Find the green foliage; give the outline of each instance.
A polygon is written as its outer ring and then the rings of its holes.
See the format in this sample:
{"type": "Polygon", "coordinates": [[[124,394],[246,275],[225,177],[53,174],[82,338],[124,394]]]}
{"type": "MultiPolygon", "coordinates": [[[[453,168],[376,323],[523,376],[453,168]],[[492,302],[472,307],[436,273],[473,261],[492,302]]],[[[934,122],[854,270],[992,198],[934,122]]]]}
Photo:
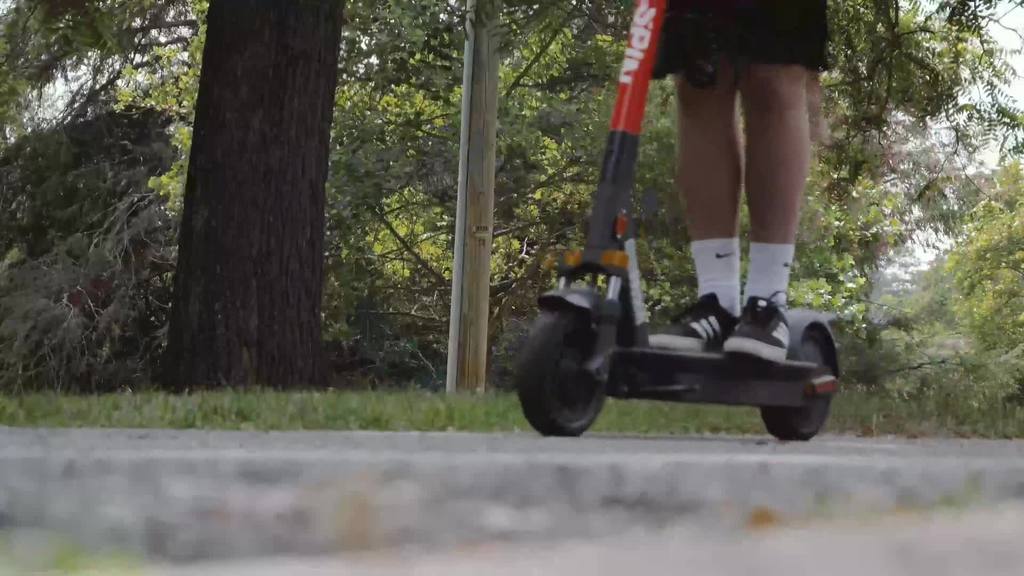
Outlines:
{"type": "Polygon", "coordinates": [[[0,69],[0,133],[9,139],[31,129],[77,120],[103,110],[113,98],[117,86],[128,73],[143,70],[159,70],[168,62],[160,60],[160,51],[188,43],[197,25],[192,16],[192,0],[106,0],[102,2],[42,0],[14,0],[0,7],[0,59],[5,63],[0,69]]]}
{"type": "MultiPolygon", "coordinates": [[[[993,122],[1008,100],[996,90],[984,101],[972,101],[966,92],[979,82],[997,87],[1010,76],[1004,60],[980,27],[951,15],[963,13],[963,6],[943,5],[931,13],[914,2],[896,16],[888,3],[852,2],[833,10],[835,70],[825,78],[834,139],[823,149],[812,179],[793,291],[794,303],[840,312],[857,332],[866,330],[864,299],[871,290],[870,279],[888,253],[922,232],[949,233],[958,229],[959,219],[975,200],[954,164],[996,134],[1019,135],[1020,124],[993,122]],[[957,143],[931,136],[931,127],[940,122],[957,143]]],[[[345,69],[357,71],[343,77],[336,128],[338,148],[331,189],[343,209],[330,215],[332,250],[327,316],[336,336],[365,338],[414,337],[418,347],[443,352],[444,331],[437,328],[447,313],[447,282],[454,203],[461,36],[452,34],[459,17],[444,6],[424,7],[394,0],[370,14],[357,4],[351,10],[345,69]],[[391,36],[411,12],[425,34],[391,36]],[[419,64],[419,73],[410,81],[409,66],[419,64]],[[351,236],[351,228],[369,233],[351,236]]],[[[534,296],[549,284],[540,262],[552,252],[579,241],[610,111],[611,83],[621,55],[621,37],[629,8],[622,3],[599,10],[582,5],[513,5],[505,13],[507,48],[503,55],[493,281],[492,327],[502,350],[517,336],[501,334],[531,314],[534,296]]],[[[647,292],[656,320],[665,320],[692,296],[693,272],[684,248],[687,237],[673,185],[675,111],[669,84],[654,87],[643,140],[637,188],[643,235],[641,254],[647,292]]]]}
{"type": "Polygon", "coordinates": [[[1024,170],[1020,161],[1005,165],[996,175],[991,193],[972,213],[965,240],[953,254],[949,264],[955,274],[957,285],[962,295],[962,312],[969,327],[981,344],[989,348],[1011,348],[1024,342],[1024,239],[1024,170]]]}
{"type": "MultiPolygon", "coordinates": [[[[325,302],[325,321],[328,338],[352,338],[368,349],[389,348],[397,341],[409,343],[406,365],[442,364],[449,301],[451,256],[457,176],[463,49],[462,14],[448,5],[395,0],[387,3],[353,3],[349,5],[335,128],[336,147],[328,190],[328,277],[325,302]],[[416,21],[414,34],[401,24],[416,21]]],[[[523,40],[508,46],[502,61],[492,285],[494,332],[500,334],[505,318],[528,314],[539,286],[547,280],[540,265],[545,255],[577,238],[594,180],[608,109],[608,78],[613,77],[618,58],[608,36],[601,37],[580,6],[543,6],[509,5],[503,38],[523,40]],[[573,37],[587,33],[596,41],[580,43],[573,37]]]]}
{"type": "Polygon", "coordinates": [[[0,388],[13,389],[111,390],[148,383],[151,365],[162,348],[169,302],[176,222],[166,210],[166,199],[177,202],[188,144],[199,57],[204,0],[83,3],[22,0],[0,9],[3,38],[0,53],[6,64],[0,75],[0,126],[12,140],[0,150],[0,207],[8,217],[0,221],[0,252],[7,254],[0,268],[0,388]],[[150,184],[164,195],[153,194],[150,184]]]}
{"type": "Polygon", "coordinates": [[[1020,392],[1024,395],[1024,165],[1017,161],[1006,165],[995,175],[988,197],[972,212],[963,243],[954,250],[949,263],[959,293],[955,306],[960,318],[981,349],[985,350],[1005,377],[1015,382],[1020,392]]]}
{"type": "Polygon", "coordinates": [[[1020,209],[1024,179],[1019,162],[1010,162],[990,175],[975,175],[979,195],[986,199],[965,216],[969,222],[948,258],[940,258],[927,269],[911,272],[894,281],[886,277],[875,283],[878,301],[873,303],[866,338],[847,342],[845,356],[854,363],[851,375],[857,382],[884,387],[905,399],[940,395],[960,395],[963,403],[984,404],[1011,397],[1019,401],[1024,390],[1024,359],[1021,354],[1024,337],[1022,326],[1024,287],[1021,274],[1014,272],[1024,257],[1020,209]]]}
{"type": "MultiPolygon", "coordinates": [[[[112,363],[125,336],[129,320],[115,322],[121,332],[102,332],[100,318],[69,321],[62,294],[101,272],[117,284],[127,318],[147,318],[129,355],[143,363],[160,344],[167,265],[145,276],[157,283],[136,291],[138,274],[109,239],[119,234],[145,238],[161,261],[173,262],[173,228],[184,185],[203,39],[206,0],[106,0],[100,3],[15,0],[0,10],[0,125],[6,136],[2,157],[17,159],[5,173],[0,209],[17,216],[0,224],[0,298],[7,298],[8,341],[22,342],[15,359],[0,360],[0,387],[25,382],[22,370],[63,386],[112,363]],[[141,109],[157,113],[168,136],[126,140],[149,150],[143,166],[125,167],[129,153],[116,147],[104,161],[87,159],[83,149],[102,150],[117,139],[100,131],[69,145],[64,129],[90,119],[131,116],[141,109]],[[66,333],[65,356],[39,353],[66,333]],[[118,213],[117,226],[102,225],[118,213]]],[[[823,79],[831,139],[821,146],[809,186],[792,291],[793,303],[838,312],[867,359],[891,352],[912,367],[942,336],[926,318],[947,304],[902,316],[924,332],[880,330],[867,302],[879,269],[910,242],[964,239],[965,246],[1000,241],[1004,256],[1017,229],[993,207],[967,172],[980,149],[997,143],[1005,154],[1021,150],[1024,119],[1004,89],[1012,74],[1004,50],[988,36],[987,26],[1003,9],[993,0],[946,0],[939,3],[858,1],[831,3],[832,69],[823,79]]],[[[324,327],[336,368],[361,378],[435,386],[442,378],[450,287],[464,40],[462,2],[349,0],[342,43],[328,194],[324,327]]],[[[542,263],[547,256],[580,241],[607,129],[631,3],[614,0],[532,2],[505,0],[503,14],[491,322],[495,377],[500,379],[534,310],[535,297],[552,282],[542,263]]],[[[656,321],[666,321],[693,296],[693,270],[685,247],[688,237],[673,182],[675,113],[671,82],[653,86],[641,152],[636,203],[642,234],[640,256],[649,303],[656,321]]],[[[996,343],[991,289],[1010,299],[1013,279],[995,271],[970,275],[988,283],[964,291],[964,320],[986,349],[996,343]]],[[[896,374],[862,371],[864,378],[897,380],[928,369],[896,374]]],[[[115,376],[88,377],[85,382],[114,381],[115,376]]]]}
{"type": "Polygon", "coordinates": [[[141,64],[130,64],[122,70],[123,76],[117,83],[115,110],[144,109],[158,111],[171,120],[169,128],[172,144],[177,152],[176,160],[170,170],[153,176],[148,185],[168,200],[168,206],[172,212],[179,213],[183,202],[188,155],[191,146],[193,113],[198,91],[202,54],[206,31],[205,17],[208,7],[208,0],[190,0],[182,3],[179,16],[182,22],[196,22],[194,34],[189,27],[185,35],[162,38],[154,44],[141,64]]]}
{"type": "Polygon", "coordinates": [[[149,176],[166,169],[173,154],[164,134],[165,121],[155,113],[112,114],[64,127],[23,136],[0,154],[0,207],[6,216],[0,223],[0,250],[7,254],[0,266],[0,388],[104,390],[136,385],[147,380],[149,364],[160,347],[169,295],[172,225],[160,199],[146,189],[149,176]]]}

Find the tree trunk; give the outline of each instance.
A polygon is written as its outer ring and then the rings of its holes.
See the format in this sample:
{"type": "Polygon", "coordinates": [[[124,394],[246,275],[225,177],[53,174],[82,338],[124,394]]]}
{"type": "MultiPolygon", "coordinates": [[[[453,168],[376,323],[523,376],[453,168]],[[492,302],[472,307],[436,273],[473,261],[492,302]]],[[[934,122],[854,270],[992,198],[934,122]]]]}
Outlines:
{"type": "Polygon", "coordinates": [[[325,193],[343,0],[211,0],[179,243],[179,255],[164,377],[166,386],[174,390],[219,386],[261,386],[291,388],[321,385],[324,376],[321,343],[321,298],[322,294],[325,193]]]}

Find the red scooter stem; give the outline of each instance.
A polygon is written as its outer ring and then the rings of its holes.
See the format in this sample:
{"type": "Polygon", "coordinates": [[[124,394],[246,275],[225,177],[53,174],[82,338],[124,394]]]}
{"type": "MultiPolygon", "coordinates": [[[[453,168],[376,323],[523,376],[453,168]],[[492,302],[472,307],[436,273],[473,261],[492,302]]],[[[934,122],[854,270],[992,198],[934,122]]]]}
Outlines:
{"type": "Polygon", "coordinates": [[[593,253],[606,249],[621,248],[623,241],[634,233],[631,225],[626,235],[616,232],[622,227],[616,223],[624,215],[628,220],[641,132],[648,95],[667,6],[667,0],[637,0],[619,79],[618,94],[601,171],[601,179],[594,195],[586,248],[593,253]]]}
{"type": "Polygon", "coordinates": [[[666,10],[667,0],[637,0],[623,64],[620,75],[617,100],[611,126],[612,132],[624,132],[635,135],[640,135],[653,70],[657,56],[659,39],[666,10]]]}

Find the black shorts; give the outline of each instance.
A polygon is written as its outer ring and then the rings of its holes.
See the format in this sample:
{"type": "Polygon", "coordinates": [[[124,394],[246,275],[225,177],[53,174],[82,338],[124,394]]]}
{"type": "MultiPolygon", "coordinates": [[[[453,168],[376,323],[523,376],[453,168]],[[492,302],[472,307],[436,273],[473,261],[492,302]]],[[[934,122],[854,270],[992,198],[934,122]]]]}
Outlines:
{"type": "Polygon", "coordinates": [[[827,53],[828,34],[827,0],[670,0],[665,22],[656,73],[660,77],[673,73],[684,73],[695,84],[693,76],[701,77],[701,72],[723,57],[729,58],[738,66],[753,63],[778,64],[798,64],[815,71],[823,71],[828,68],[827,53]]]}

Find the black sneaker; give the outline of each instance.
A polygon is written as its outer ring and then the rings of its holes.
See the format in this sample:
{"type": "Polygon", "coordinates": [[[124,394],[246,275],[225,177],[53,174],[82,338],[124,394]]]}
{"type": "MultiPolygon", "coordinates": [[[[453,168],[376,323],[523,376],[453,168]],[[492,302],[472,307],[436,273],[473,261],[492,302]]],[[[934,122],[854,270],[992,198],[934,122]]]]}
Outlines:
{"type": "Polygon", "coordinates": [[[781,362],[786,359],[790,339],[788,323],[781,308],[772,301],[757,297],[751,297],[744,308],[738,326],[724,344],[725,353],[743,354],[775,362],[781,362]]]}
{"type": "Polygon", "coordinates": [[[681,315],[673,320],[673,325],[664,332],[650,337],[651,346],[687,352],[721,351],[724,341],[731,335],[737,324],[737,318],[721,306],[717,297],[713,292],[701,297],[681,315]]]}

